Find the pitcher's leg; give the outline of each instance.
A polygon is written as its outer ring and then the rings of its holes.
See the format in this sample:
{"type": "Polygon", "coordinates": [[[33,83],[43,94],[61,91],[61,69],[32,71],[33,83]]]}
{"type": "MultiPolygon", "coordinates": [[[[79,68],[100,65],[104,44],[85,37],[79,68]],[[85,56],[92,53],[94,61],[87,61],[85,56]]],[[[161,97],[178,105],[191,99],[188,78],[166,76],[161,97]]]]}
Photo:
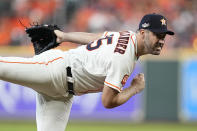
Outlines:
{"type": "Polygon", "coordinates": [[[73,99],[72,97],[67,99],[67,100],[63,102],[64,101],[51,100],[40,94],[37,94],[36,101],[36,117],[37,127],[37,131],[65,131],[65,130],[68,120],[70,113],[71,108],[73,99]]]}
{"type": "MultiPolygon", "coordinates": [[[[45,93],[49,91],[53,93],[54,92],[55,94],[55,88],[52,87],[52,82],[49,69],[49,66],[59,60],[60,59],[51,59],[47,60],[43,55],[31,58],[11,57],[0,57],[0,79],[6,81],[21,85],[29,87],[39,92],[45,93]]],[[[49,94],[47,95],[52,95],[50,94],[49,94]]]]}

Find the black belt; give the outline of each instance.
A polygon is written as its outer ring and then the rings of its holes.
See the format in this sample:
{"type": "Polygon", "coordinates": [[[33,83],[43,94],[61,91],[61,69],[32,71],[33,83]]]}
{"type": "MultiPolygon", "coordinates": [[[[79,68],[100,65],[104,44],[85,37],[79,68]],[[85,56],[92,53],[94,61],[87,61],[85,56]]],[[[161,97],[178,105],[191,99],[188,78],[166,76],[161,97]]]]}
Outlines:
{"type": "Polygon", "coordinates": [[[71,67],[68,66],[66,69],[67,71],[67,78],[68,92],[70,94],[75,95],[73,87],[73,82],[69,81],[68,77],[69,78],[72,79],[72,76],[71,67]]]}

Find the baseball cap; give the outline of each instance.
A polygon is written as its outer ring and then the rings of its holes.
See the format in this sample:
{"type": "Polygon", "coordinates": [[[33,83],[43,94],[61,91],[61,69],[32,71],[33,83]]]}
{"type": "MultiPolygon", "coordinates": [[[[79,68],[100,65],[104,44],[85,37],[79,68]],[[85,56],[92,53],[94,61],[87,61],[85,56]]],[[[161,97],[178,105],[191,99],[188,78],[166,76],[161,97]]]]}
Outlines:
{"type": "Polygon", "coordinates": [[[146,29],[151,31],[155,33],[165,33],[170,35],[174,35],[174,32],[167,29],[167,19],[163,16],[159,14],[154,13],[152,14],[148,14],[143,17],[139,25],[139,29],[146,29]]]}

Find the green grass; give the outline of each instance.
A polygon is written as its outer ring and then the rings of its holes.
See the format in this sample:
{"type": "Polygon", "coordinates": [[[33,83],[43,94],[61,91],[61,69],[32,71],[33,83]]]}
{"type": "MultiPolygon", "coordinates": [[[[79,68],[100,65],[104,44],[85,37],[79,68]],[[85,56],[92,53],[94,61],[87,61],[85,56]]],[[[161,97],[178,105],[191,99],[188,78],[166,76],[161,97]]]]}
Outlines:
{"type": "Polygon", "coordinates": [[[0,125],[0,131],[36,131],[36,127],[34,123],[26,122],[23,123],[19,122],[21,123],[15,122],[1,122],[0,125]]]}
{"type": "Polygon", "coordinates": [[[88,123],[90,124],[84,123],[77,123],[79,124],[70,123],[67,128],[67,131],[197,131],[197,124],[187,124],[169,123],[141,123],[137,124],[121,123],[112,123],[108,124],[100,123],[88,123]]]}
{"type": "MultiPolygon", "coordinates": [[[[66,131],[197,131],[197,123],[191,124],[187,124],[169,123],[141,123],[137,124],[121,123],[103,123],[105,122],[99,123],[92,122],[90,123],[84,123],[86,122],[81,123],[77,122],[78,123],[71,122],[73,123],[69,123],[66,131]]],[[[0,131],[36,131],[36,127],[35,123],[25,122],[27,123],[16,122],[18,123],[10,122],[1,122],[0,125],[0,131]]]]}

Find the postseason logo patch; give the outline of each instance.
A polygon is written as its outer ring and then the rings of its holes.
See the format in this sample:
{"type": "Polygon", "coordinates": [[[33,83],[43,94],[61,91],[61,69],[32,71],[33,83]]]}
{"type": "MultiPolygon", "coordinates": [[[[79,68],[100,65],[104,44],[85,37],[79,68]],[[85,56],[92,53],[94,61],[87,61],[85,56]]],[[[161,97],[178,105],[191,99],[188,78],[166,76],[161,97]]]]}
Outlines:
{"type": "Polygon", "coordinates": [[[126,74],[126,76],[125,74],[121,82],[121,83],[123,87],[126,83],[129,77],[130,76],[126,74]]]}

